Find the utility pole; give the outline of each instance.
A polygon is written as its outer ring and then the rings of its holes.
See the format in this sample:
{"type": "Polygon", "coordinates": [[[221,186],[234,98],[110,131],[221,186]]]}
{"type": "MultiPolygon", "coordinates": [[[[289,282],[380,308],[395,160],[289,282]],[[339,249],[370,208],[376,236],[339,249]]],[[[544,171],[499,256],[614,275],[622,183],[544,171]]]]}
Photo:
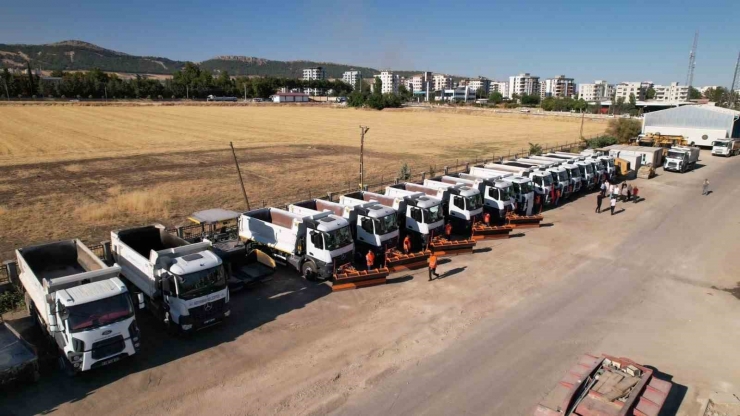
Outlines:
{"type": "Polygon", "coordinates": [[[360,160],[360,186],[361,190],[364,190],[364,140],[365,134],[369,131],[369,127],[364,126],[360,125],[361,133],[361,137],[360,160]]]}
{"type": "Polygon", "coordinates": [[[689,88],[689,96],[692,87],[694,75],[695,62],[696,52],[698,40],[698,31],[696,31],[695,34],[691,51],[690,52],[688,69],[686,83],[689,88]]]}
{"type": "Polygon", "coordinates": [[[582,110],[582,116],[580,128],[579,138],[582,140],[583,138],[583,130],[585,115],[585,111],[582,110]]]}
{"type": "Polygon", "coordinates": [[[6,95],[7,102],[8,101],[10,101],[9,96],[8,88],[6,79],[3,76],[3,81],[5,89],[6,95]]]}
{"type": "Polygon", "coordinates": [[[189,89],[188,85],[184,85],[186,86],[186,99],[189,99],[189,89]]]}
{"type": "Polygon", "coordinates": [[[247,194],[245,189],[243,180],[238,161],[236,156],[235,151],[233,144],[233,142],[230,142],[230,145],[235,163],[237,170],[243,193],[244,198],[247,206],[247,210],[251,210],[247,194]]]}
{"type": "Polygon", "coordinates": [[[246,82],[244,85],[244,99],[245,103],[247,100],[247,98],[246,93],[247,95],[246,88],[246,82]]]}

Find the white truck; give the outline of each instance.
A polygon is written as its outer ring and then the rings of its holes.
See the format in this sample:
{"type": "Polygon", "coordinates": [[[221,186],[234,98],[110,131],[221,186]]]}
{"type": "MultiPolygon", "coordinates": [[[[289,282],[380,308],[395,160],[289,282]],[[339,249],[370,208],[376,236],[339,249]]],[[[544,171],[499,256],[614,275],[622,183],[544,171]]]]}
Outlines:
{"type": "Polygon", "coordinates": [[[207,101],[211,102],[236,102],[238,101],[237,97],[218,96],[212,95],[208,95],[207,97],[207,101]]]}
{"type": "Polygon", "coordinates": [[[396,196],[385,195],[366,191],[359,191],[342,196],[340,200],[348,203],[352,200],[362,200],[366,202],[376,201],[382,205],[396,210],[399,229],[399,237],[402,241],[408,234],[412,244],[412,251],[416,252],[424,250],[428,247],[433,236],[442,235],[444,226],[444,216],[440,200],[429,197],[419,192],[408,192],[402,193],[395,192],[396,196]]]}
{"type": "Polygon", "coordinates": [[[605,177],[608,170],[604,163],[596,157],[591,155],[587,155],[565,152],[555,152],[553,153],[571,157],[576,157],[579,161],[583,161],[591,164],[593,168],[595,180],[595,184],[599,184],[600,178],[605,177]]]}
{"type": "Polygon", "coordinates": [[[462,184],[477,188],[483,197],[483,210],[490,214],[492,222],[502,224],[505,222],[506,214],[512,210],[512,205],[510,193],[511,184],[496,177],[485,178],[463,173],[458,173],[436,177],[431,179],[437,181],[452,184],[462,184]]]}
{"type": "Polygon", "coordinates": [[[560,194],[560,199],[568,197],[571,193],[572,188],[569,174],[565,168],[561,167],[559,162],[551,162],[527,158],[516,159],[515,162],[523,165],[537,168],[550,173],[555,188],[560,194]]]}
{"type": "MultiPolygon", "coordinates": [[[[104,366],[136,354],[140,348],[140,335],[131,298],[126,286],[118,277],[121,270],[117,265],[108,267],[79,240],[69,240],[26,247],[16,250],[17,263],[20,270],[19,279],[25,291],[25,300],[29,313],[39,325],[43,333],[58,347],[60,368],[70,375],[104,366]]],[[[143,307],[143,298],[138,296],[139,308],[143,307]]]]}
{"type": "MultiPolygon", "coordinates": [[[[587,160],[589,159],[594,160],[600,162],[604,170],[604,172],[608,174],[610,178],[613,176],[616,171],[615,164],[614,165],[615,158],[607,153],[600,151],[592,149],[586,149],[580,153],[581,156],[585,156],[587,160]]],[[[558,153],[566,153],[564,152],[555,152],[558,153]]],[[[574,153],[568,153],[574,155],[574,153]]]]}
{"type": "Polygon", "coordinates": [[[478,166],[474,166],[469,169],[469,174],[480,177],[488,178],[497,177],[511,185],[511,193],[512,199],[515,204],[515,211],[521,215],[531,216],[534,202],[534,189],[531,179],[513,174],[512,172],[502,171],[487,168],[478,166]]]}
{"type": "Polygon", "coordinates": [[[163,225],[155,224],[147,226],[124,229],[111,232],[111,250],[113,258],[121,267],[121,273],[125,280],[143,294],[151,312],[166,325],[167,330],[173,333],[179,332],[188,333],[222,322],[230,315],[229,301],[230,297],[223,262],[211,249],[211,242],[206,240],[198,243],[191,243],[166,231],[163,225]]]}
{"type": "Polygon", "coordinates": [[[574,194],[580,191],[583,187],[582,175],[579,167],[567,160],[562,160],[564,159],[544,156],[530,156],[529,159],[545,161],[551,163],[557,163],[559,167],[563,168],[567,171],[570,181],[570,194],[574,194]]]}
{"type": "Polygon", "coordinates": [[[712,149],[711,153],[714,157],[714,155],[720,155],[724,156],[729,157],[740,154],[740,140],[736,139],[723,139],[721,140],[715,140],[712,144],[712,149]]]}
{"type": "Polygon", "coordinates": [[[239,221],[239,237],[255,245],[261,250],[269,254],[279,262],[300,272],[303,277],[309,280],[325,280],[334,278],[336,271],[351,264],[353,259],[354,245],[349,223],[346,219],[328,212],[323,212],[313,215],[301,215],[275,208],[263,208],[243,213],[239,221]]]}
{"type": "Polygon", "coordinates": [[[553,192],[555,184],[551,174],[544,170],[525,164],[517,163],[517,161],[507,161],[500,164],[494,163],[483,165],[487,168],[505,171],[509,171],[521,176],[530,178],[534,186],[535,195],[539,197],[542,202],[546,205],[554,203],[553,192]]]}
{"type": "Polygon", "coordinates": [[[699,159],[700,151],[699,147],[675,146],[668,150],[663,166],[665,171],[674,171],[683,173],[695,167],[695,165],[699,159]]]}
{"type": "Polygon", "coordinates": [[[595,164],[589,161],[585,161],[585,156],[572,156],[562,155],[555,153],[549,153],[544,156],[556,159],[560,159],[566,161],[566,164],[571,164],[577,166],[580,171],[581,180],[583,189],[585,184],[585,189],[590,190],[596,187],[598,183],[598,179],[596,175],[595,164]]]}
{"type": "Polygon", "coordinates": [[[368,202],[343,196],[339,203],[331,201],[316,199],[304,201],[289,205],[288,210],[294,214],[309,216],[326,211],[344,218],[349,222],[355,246],[355,263],[366,267],[365,255],[372,250],[379,264],[384,264],[384,256],[387,250],[397,248],[399,240],[398,222],[396,212],[393,208],[386,207],[377,202],[368,202]]]}

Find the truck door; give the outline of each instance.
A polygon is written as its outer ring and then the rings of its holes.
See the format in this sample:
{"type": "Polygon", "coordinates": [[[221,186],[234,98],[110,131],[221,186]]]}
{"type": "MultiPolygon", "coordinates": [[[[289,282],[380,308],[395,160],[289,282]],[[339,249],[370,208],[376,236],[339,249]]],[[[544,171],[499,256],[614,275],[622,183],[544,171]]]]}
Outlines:
{"type": "Polygon", "coordinates": [[[311,231],[307,249],[307,254],[315,258],[319,256],[320,252],[324,250],[324,246],[323,237],[321,233],[316,231],[311,231]]]}

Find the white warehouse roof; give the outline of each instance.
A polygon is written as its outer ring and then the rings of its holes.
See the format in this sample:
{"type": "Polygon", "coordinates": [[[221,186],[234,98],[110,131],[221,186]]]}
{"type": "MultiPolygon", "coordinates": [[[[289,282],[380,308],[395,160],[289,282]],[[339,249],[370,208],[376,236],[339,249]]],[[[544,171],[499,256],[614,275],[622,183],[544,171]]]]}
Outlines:
{"type": "Polygon", "coordinates": [[[674,127],[696,129],[702,129],[723,130],[727,132],[727,137],[731,137],[736,138],[740,137],[740,112],[715,106],[705,105],[690,105],[647,113],[644,116],[643,131],[648,127],[674,127]]]}

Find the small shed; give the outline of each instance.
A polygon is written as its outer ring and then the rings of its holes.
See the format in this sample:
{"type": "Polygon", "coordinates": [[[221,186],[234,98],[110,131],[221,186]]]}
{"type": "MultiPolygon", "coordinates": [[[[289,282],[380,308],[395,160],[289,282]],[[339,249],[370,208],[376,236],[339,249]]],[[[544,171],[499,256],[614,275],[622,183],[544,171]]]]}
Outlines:
{"type": "Polygon", "coordinates": [[[272,101],[276,103],[297,102],[309,102],[309,98],[308,94],[296,92],[280,92],[282,93],[277,93],[271,96],[272,101]]]}
{"type": "Polygon", "coordinates": [[[664,135],[679,135],[685,137],[690,145],[705,146],[712,146],[713,140],[729,138],[740,138],[740,112],[710,105],[689,105],[644,114],[642,134],[652,133],[664,135]]]}
{"type": "Polygon", "coordinates": [[[643,165],[650,165],[657,167],[662,165],[663,153],[664,148],[658,147],[635,146],[627,145],[612,145],[604,148],[603,150],[607,151],[612,157],[624,159],[630,161],[631,167],[636,170],[643,165]]]}

